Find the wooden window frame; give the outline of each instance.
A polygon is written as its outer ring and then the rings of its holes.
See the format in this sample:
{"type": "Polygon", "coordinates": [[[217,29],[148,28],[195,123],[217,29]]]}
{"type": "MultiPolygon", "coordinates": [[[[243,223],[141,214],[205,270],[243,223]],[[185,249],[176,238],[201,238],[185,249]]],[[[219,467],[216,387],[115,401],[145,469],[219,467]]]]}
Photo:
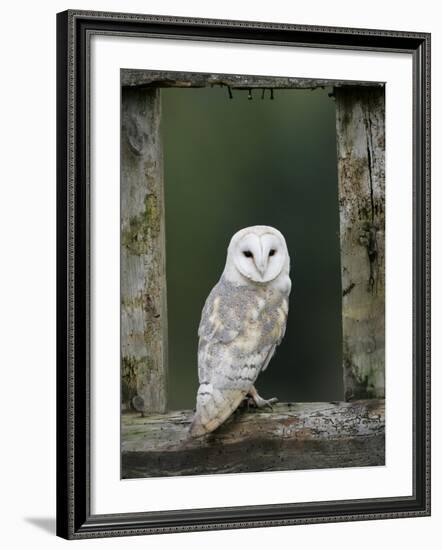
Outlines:
{"type": "Polygon", "coordinates": [[[122,415],[122,478],[193,474],[334,467],[383,465],[385,461],[385,269],[384,246],[385,211],[385,89],[382,83],[221,74],[187,73],[121,69],[122,116],[121,121],[121,324],[122,405],[126,410],[122,415]],[[231,421],[205,439],[189,440],[188,431],[194,411],[167,411],[167,298],[165,268],[165,239],[163,157],[160,129],[161,113],[161,87],[200,88],[221,85],[231,90],[317,89],[332,86],[336,107],[336,122],[341,261],[344,401],[331,403],[280,403],[271,412],[238,410],[231,421]],[[253,446],[253,458],[247,452],[253,446]],[[133,407],[138,413],[127,412],[133,407]]]}

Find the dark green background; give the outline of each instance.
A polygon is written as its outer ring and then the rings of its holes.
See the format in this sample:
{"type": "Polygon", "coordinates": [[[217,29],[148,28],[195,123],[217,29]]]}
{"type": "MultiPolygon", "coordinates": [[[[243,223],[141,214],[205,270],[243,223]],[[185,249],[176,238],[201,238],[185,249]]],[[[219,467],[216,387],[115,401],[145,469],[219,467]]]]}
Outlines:
{"type": "Polygon", "coordinates": [[[246,91],[233,91],[234,99],[229,101],[227,88],[162,89],[162,129],[164,148],[169,342],[169,409],[194,408],[197,386],[197,331],[204,300],[222,273],[229,239],[238,230],[249,225],[262,224],[274,226],[285,235],[290,255],[292,286],[286,335],[265,373],[257,381],[258,392],[265,398],[276,396],[283,401],[315,401],[338,400],[343,398],[341,358],[341,299],[335,122],[335,104],[328,94],[331,90],[275,90],[275,100],[261,99],[261,90],[254,91],[254,100],[248,100],[246,91]]]}

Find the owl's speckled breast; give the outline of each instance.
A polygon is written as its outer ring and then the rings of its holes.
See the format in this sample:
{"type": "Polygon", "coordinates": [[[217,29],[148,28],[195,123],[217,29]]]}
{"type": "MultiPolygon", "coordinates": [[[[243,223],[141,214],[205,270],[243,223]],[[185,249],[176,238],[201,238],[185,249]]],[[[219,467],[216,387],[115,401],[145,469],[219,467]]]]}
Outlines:
{"type": "Polygon", "coordinates": [[[269,345],[279,343],[283,336],[285,331],[285,326],[288,310],[288,306],[287,299],[279,290],[270,288],[262,288],[258,287],[256,294],[256,298],[252,301],[256,304],[255,307],[258,313],[255,319],[256,312],[253,312],[253,317],[251,321],[252,326],[256,324],[260,327],[260,339],[261,345],[269,345]]]}
{"type": "Polygon", "coordinates": [[[288,309],[288,303],[287,296],[277,289],[266,286],[258,285],[238,286],[221,279],[217,286],[216,296],[217,302],[216,307],[217,315],[224,320],[225,330],[236,330],[241,341],[241,349],[242,353],[254,351],[257,346],[262,347],[278,344],[284,335],[288,309]]]}

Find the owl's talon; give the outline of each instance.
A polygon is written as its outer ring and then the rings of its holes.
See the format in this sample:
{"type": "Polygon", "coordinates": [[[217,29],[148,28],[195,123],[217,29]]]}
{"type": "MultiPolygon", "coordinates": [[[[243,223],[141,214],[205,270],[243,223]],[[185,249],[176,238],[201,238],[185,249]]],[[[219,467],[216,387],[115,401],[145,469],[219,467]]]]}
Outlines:
{"type": "Polygon", "coordinates": [[[273,405],[277,403],[278,402],[278,398],[274,397],[275,398],[271,398],[268,400],[266,400],[266,404],[273,412],[273,405]]]}
{"type": "Polygon", "coordinates": [[[279,400],[275,397],[267,400],[262,398],[258,393],[255,387],[253,385],[249,391],[249,395],[255,404],[257,408],[263,408],[267,406],[268,407],[273,410],[273,409],[272,405],[278,401],[279,400]]]}
{"type": "Polygon", "coordinates": [[[257,394],[256,395],[252,397],[255,404],[257,408],[261,409],[262,408],[269,407],[272,411],[273,409],[273,404],[277,403],[278,399],[274,397],[274,398],[267,399],[269,400],[264,399],[257,394]]]}

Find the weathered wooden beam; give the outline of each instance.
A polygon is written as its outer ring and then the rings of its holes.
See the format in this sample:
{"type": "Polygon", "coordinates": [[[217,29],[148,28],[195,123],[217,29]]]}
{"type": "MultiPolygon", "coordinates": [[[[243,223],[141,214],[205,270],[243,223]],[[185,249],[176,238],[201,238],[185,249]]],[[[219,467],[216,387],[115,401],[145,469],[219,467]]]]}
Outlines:
{"type": "Polygon", "coordinates": [[[181,411],[158,415],[152,415],[143,418],[135,413],[125,413],[122,417],[122,478],[129,478],[281,470],[383,465],[385,461],[385,429],[384,400],[372,400],[350,402],[277,404],[271,412],[242,408],[236,412],[230,420],[213,433],[201,439],[190,439],[188,432],[194,411],[181,411]]]}
{"type": "Polygon", "coordinates": [[[160,131],[160,93],[158,89],[143,89],[122,87],[121,137],[121,340],[122,400],[126,407],[134,406],[141,412],[164,412],[166,408],[167,345],[167,332],[164,227],[163,170],[160,131]]]}
{"type": "Polygon", "coordinates": [[[121,83],[125,86],[156,87],[188,87],[227,86],[233,89],[238,88],[246,89],[250,88],[297,89],[311,89],[332,86],[336,87],[349,85],[368,86],[383,86],[383,83],[377,83],[361,81],[351,81],[324,79],[320,79],[268,76],[224,74],[200,73],[169,71],[151,71],[132,69],[121,69],[121,83]]]}
{"type": "Polygon", "coordinates": [[[385,228],[385,125],[384,88],[341,87],[335,89],[340,217],[340,235],[341,255],[344,382],[346,400],[374,397],[382,398],[385,394],[385,248],[384,244],[385,228]]]}

